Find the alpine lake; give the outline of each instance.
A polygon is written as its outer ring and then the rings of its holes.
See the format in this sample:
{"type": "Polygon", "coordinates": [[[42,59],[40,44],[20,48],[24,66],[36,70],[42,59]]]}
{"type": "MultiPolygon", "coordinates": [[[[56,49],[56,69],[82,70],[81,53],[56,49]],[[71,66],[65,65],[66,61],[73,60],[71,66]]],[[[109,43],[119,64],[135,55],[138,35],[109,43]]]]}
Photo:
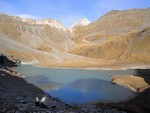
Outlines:
{"type": "Polygon", "coordinates": [[[72,69],[52,68],[47,68],[37,67],[30,65],[20,65],[15,69],[25,75],[25,80],[31,83],[45,91],[46,93],[51,95],[51,96],[59,98],[61,101],[74,104],[82,104],[100,102],[120,102],[128,100],[136,96],[136,93],[134,92],[130,89],[126,87],[111,83],[111,76],[114,75],[130,75],[134,73],[134,70],[100,70],[80,69],[72,69]]]}

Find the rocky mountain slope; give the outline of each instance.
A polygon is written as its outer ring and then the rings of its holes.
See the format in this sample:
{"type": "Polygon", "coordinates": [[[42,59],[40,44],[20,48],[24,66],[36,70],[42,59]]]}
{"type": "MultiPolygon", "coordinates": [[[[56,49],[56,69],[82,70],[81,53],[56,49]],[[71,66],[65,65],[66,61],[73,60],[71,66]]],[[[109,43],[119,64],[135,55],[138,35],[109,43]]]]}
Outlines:
{"type": "Polygon", "coordinates": [[[75,44],[71,39],[71,35],[70,31],[66,28],[59,22],[55,20],[50,19],[40,20],[37,21],[32,19],[26,19],[14,16],[9,16],[4,14],[0,14],[0,44],[1,52],[10,55],[12,55],[24,61],[35,60],[39,58],[37,57],[41,57],[40,59],[44,58],[46,56],[50,59],[54,59],[61,60],[57,57],[59,57],[58,52],[63,60],[63,56],[65,56],[65,58],[68,58],[64,51],[68,51],[67,50],[72,48],[76,45],[75,44]]]}
{"type": "Polygon", "coordinates": [[[120,37],[118,39],[114,39],[104,42],[106,43],[94,44],[90,44],[82,45],[70,51],[71,53],[80,55],[93,58],[102,59],[120,60],[124,61],[139,62],[150,63],[150,27],[136,33],[131,33],[131,34],[120,37]]]}
{"type": "MultiPolygon", "coordinates": [[[[98,60],[92,59],[91,59],[83,57],[71,54],[69,54],[66,52],[73,48],[76,47],[76,43],[72,40],[72,35],[70,31],[58,22],[55,20],[51,20],[55,22],[53,23],[54,22],[51,23],[50,19],[46,20],[47,21],[41,20],[40,23],[32,19],[26,19],[18,17],[13,16],[9,16],[1,13],[0,16],[0,53],[4,54],[5,55],[13,56],[18,59],[20,60],[24,63],[40,65],[44,66],[71,67],[96,67],[100,65],[98,64],[104,64],[103,60],[96,61],[98,60]]],[[[113,63],[111,60],[109,63],[113,63]]]]}
{"type": "Polygon", "coordinates": [[[5,14],[0,13],[0,53],[14,56],[23,61],[37,64],[42,65],[59,66],[78,67],[98,67],[105,64],[111,64],[117,62],[146,63],[150,63],[150,57],[149,59],[150,51],[149,41],[150,37],[150,8],[145,9],[141,9],[121,10],[123,11],[115,10],[110,12],[106,14],[97,20],[93,22],[91,22],[85,18],[83,18],[78,21],[69,29],[64,26],[60,21],[51,19],[36,20],[29,18],[22,18],[15,16],[9,16],[5,14]]]}
{"type": "Polygon", "coordinates": [[[78,29],[75,31],[74,38],[77,42],[80,41],[84,42],[84,40],[96,43],[98,43],[106,41],[109,39],[116,38],[119,36],[124,35],[130,33],[136,32],[144,29],[145,28],[150,26],[150,8],[146,9],[140,9],[122,10],[115,10],[111,11],[103,16],[102,17],[81,29],[78,29]]]}
{"type": "Polygon", "coordinates": [[[74,32],[74,40],[79,46],[74,49],[70,51],[70,53],[93,58],[102,59],[117,60],[135,62],[150,62],[150,57],[149,59],[150,51],[150,27],[150,9],[131,9],[133,10],[117,11],[112,11],[108,13],[96,21],[93,22],[87,26],[83,27],[81,28],[83,29],[76,29],[74,32]]]}
{"type": "MultiPolygon", "coordinates": [[[[66,45],[66,47],[62,47],[64,46],[64,43],[68,42],[68,39],[72,44],[73,42],[71,39],[71,34],[59,21],[50,19],[40,20],[37,21],[32,19],[27,19],[16,17],[13,16],[13,17],[5,15],[6,14],[1,14],[0,17],[0,26],[1,24],[0,30],[1,34],[7,35],[9,38],[15,40],[15,41],[24,44],[22,45],[27,45],[35,49],[40,49],[44,51],[49,51],[53,48],[55,48],[61,50],[66,50],[67,46],[69,45],[66,45]]],[[[71,48],[70,45],[69,48],[71,48]]]]}

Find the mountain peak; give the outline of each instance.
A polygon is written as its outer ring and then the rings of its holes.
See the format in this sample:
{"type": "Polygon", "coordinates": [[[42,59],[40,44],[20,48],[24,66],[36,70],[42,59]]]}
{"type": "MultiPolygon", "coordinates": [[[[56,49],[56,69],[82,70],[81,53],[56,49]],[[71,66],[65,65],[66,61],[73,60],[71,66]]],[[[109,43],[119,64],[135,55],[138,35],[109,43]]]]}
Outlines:
{"type": "Polygon", "coordinates": [[[86,26],[91,23],[87,18],[82,18],[80,19],[76,22],[73,24],[71,28],[73,28],[77,26],[86,26]]]}

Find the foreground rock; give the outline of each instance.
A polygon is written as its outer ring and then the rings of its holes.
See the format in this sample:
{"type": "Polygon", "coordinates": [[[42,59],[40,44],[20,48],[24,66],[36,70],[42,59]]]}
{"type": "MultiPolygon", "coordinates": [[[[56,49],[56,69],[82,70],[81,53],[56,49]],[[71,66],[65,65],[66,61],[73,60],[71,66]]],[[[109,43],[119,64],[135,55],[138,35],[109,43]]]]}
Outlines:
{"type": "Polygon", "coordinates": [[[111,77],[112,82],[118,84],[129,87],[131,89],[134,91],[138,92],[142,92],[150,87],[150,86],[147,82],[146,84],[145,80],[141,77],[134,76],[130,75],[132,76],[126,75],[116,75],[111,77]]]}

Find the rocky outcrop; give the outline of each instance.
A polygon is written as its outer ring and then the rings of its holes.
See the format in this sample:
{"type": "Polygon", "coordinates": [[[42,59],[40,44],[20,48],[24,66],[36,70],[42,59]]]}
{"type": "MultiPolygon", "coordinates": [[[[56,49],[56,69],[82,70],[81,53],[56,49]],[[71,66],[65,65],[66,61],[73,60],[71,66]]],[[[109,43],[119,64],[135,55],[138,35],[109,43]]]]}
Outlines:
{"type": "Polygon", "coordinates": [[[148,88],[150,84],[150,69],[137,69],[132,76],[125,76],[127,75],[120,76],[122,75],[113,76],[115,80],[117,80],[116,82],[120,83],[124,83],[120,85],[131,86],[131,88],[135,88],[136,90],[138,87],[138,95],[134,98],[131,100],[127,102],[112,104],[109,105],[118,109],[123,109],[129,113],[149,113],[150,109],[149,104],[150,106],[150,88],[148,88]],[[148,85],[148,87],[145,86],[148,85]]]}
{"type": "Polygon", "coordinates": [[[19,65],[20,65],[21,61],[20,61],[17,59],[15,59],[11,56],[7,57],[2,54],[0,54],[0,67],[7,67],[7,66],[11,67],[15,67],[19,65]]]}
{"type": "Polygon", "coordinates": [[[147,83],[145,81],[142,77],[139,77],[131,75],[114,75],[111,77],[111,81],[114,83],[128,87],[132,90],[136,92],[142,92],[149,88],[150,88],[150,85],[147,83]]]}

